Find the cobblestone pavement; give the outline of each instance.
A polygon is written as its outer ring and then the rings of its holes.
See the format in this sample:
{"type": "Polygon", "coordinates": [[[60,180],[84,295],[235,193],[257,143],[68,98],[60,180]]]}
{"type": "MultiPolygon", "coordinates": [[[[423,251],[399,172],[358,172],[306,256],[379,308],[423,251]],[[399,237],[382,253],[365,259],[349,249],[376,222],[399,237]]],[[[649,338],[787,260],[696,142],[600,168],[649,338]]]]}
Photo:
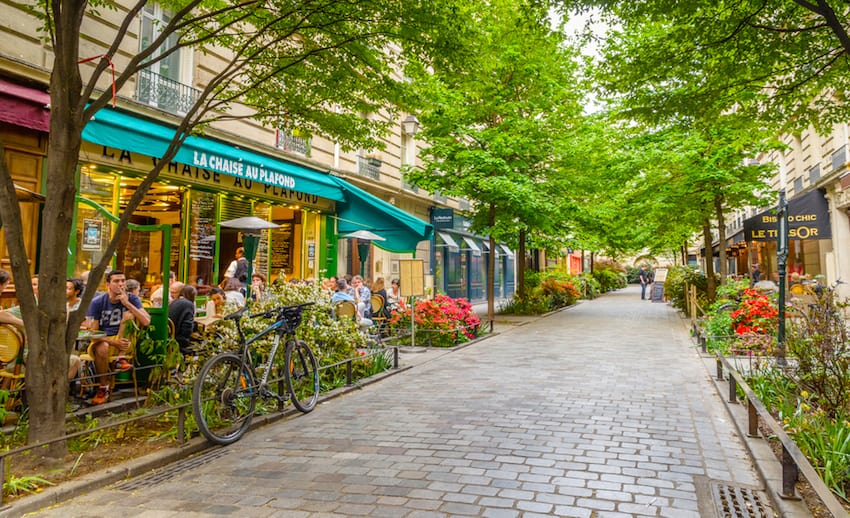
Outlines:
{"type": "Polygon", "coordinates": [[[755,473],[677,313],[665,304],[641,301],[636,288],[629,288],[519,326],[500,326],[498,335],[465,348],[423,360],[415,368],[319,406],[313,413],[258,429],[228,448],[213,450],[157,473],[82,495],[58,507],[42,511],[39,516],[131,516],[171,517],[237,515],[244,517],[355,516],[489,516],[500,517],[548,515],[590,517],[637,516],[714,517],[709,488],[712,480],[732,485],[759,486],[755,473]]]}

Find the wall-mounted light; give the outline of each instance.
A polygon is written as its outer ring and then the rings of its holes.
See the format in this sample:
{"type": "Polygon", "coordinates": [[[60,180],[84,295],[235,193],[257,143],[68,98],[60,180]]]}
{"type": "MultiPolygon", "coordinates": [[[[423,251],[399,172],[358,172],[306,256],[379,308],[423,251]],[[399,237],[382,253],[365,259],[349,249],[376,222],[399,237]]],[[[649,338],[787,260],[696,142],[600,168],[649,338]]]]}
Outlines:
{"type": "Polygon", "coordinates": [[[409,136],[415,136],[419,129],[420,124],[418,120],[415,115],[408,115],[402,122],[402,128],[405,134],[409,136]]]}

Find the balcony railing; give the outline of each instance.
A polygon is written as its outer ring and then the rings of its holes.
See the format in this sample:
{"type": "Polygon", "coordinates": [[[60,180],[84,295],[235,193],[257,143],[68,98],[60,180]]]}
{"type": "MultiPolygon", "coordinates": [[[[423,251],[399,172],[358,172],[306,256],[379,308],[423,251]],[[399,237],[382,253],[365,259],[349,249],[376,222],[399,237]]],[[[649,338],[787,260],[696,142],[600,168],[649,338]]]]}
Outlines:
{"type": "Polygon", "coordinates": [[[174,114],[186,114],[198,98],[200,91],[194,88],[146,69],[139,72],[138,78],[137,101],[144,103],[174,114]]]}
{"type": "Polygon", "coordinates": [[[307,139],[294,135],[292,131],[287,129],[278,129],[276,137],[276,147],[282,150],[289,152],[301,154],[305,156],[309,156],[311,149],[311,139],[307,139]]]}
{"type": "Polygon", "coordinates": [[[380,179],[380,169],[383,162],[379,159],[375,158],[358,156],[358,174],[374,179],[380,179]]]}

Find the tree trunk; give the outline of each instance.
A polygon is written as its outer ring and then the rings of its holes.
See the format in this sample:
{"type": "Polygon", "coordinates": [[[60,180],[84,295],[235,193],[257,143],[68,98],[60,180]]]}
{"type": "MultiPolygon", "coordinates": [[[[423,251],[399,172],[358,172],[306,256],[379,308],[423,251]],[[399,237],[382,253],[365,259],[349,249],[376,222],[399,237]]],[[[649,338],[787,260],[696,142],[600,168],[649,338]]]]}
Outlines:
{"type": "MultiPolygon", "coordinates": [[[[494,327],[495,301],[495,281],[494,277],[495,273],[495,267],[496,245],[492,231],[489,235],[490,254],[488,254],[487,273],[487,287],[488,313],[488,318],[490,331],[492,334],[494,327]]],[[[495,205],[491,203],[489,209],[489,217],[488,224],[491,231],[495,225],[495,220],[496,210],[495,205]]]]}
{"type": "Polygon", "coordinates": [[[526,260],[525,253],[526,255],[525,238],[526,234],[524,229],[520,229],[518,238],[519,240],[516,263],[517,271],[517,294],[519,300],[525,300],[526,296],[525,283],[525,266],[526,260]]]}
{"type": "Polygon", "coordinates": [[[728,269],[726,251],[726,244],[725,223],[723,205],[723,200],[722,196],[715,197],[715,207],[718,224],[719,240],[719,267],[720,285],[725,285],[728,274],[728,269]]]}
{"type": "Polygon", "coordinates": [[[706,289],[708,301],[711,303],[716,299],[716,284],[713,261],[712,237],[711,230],[711,225],[710,221],[706,219],[703,225],[703,232],[705,252],[705,273],[707,280],[707,285],[706,289]]]}

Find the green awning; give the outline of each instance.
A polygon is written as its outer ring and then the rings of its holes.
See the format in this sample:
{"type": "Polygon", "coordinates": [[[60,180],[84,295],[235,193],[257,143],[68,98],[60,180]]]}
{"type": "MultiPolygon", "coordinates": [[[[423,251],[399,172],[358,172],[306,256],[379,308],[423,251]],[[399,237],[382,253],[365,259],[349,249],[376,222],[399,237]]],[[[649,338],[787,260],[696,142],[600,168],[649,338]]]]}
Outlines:
{"type": "MultiPolygon", "coordinates": [[[[340,202],[345,199],[342,191],[333,177],[326,173],[243,149],[204,137],[189,136],[175,155],[175,162],[273,186],[314,195],[340,202]]],[[[175,133],[173,128],[109,108],[102,108],[85,126],[82,136],[88,142],[159,158],[163,156],[175,133]]]]}
{"type": "Polygon", "coordinates": [[[433,226],[428,223],[405,212],[341,178],[334,178],[345,194],[345,201],[337,204],[338,227],[337,232],[342,235],[361,230],[368,230],[385,238],[385,241],[373,241],[373,245],[391,252],[414,252],[419,242],[430,239],[433,233],[433,226]]]}

